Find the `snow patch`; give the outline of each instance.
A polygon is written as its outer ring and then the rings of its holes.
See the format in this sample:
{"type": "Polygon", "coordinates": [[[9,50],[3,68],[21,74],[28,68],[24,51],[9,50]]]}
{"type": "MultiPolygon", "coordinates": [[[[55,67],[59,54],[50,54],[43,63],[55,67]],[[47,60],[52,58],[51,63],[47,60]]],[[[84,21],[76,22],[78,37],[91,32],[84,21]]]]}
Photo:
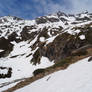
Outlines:
{"type": "Polygon", "coordinates": [[[40,37],[40,41],[43,42],[45,41],[45,37],[40,37]]]}
{"type": "Polygon", "coordinates": [[[3,52],[5,50],[0,49],[0,52],[3,52]]]}
{"type": "Polygon", "coordinates": [[[81,40],[84,40],[85,39],[85,35],[81,35],[79,36],[81,40]]]}

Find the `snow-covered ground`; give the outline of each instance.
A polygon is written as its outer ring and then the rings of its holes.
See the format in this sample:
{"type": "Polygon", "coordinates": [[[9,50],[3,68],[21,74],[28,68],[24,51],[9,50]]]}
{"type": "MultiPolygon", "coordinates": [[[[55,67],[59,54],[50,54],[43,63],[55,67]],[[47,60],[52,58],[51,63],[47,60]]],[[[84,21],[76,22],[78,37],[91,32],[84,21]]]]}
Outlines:
{"type": "MultiPolygon", "coordinates": [[[[42,56],[40,63],[41,64],[33,65],[31,62],[31,60],[33,56],[32,55],[29,57],[25,57],[31,53],[34,54],[34,52],[38,49],[31,51],[31,48],[28,47],[33,43],[32,41],[29,45],[28,42],[24,42],[24,41],[19,43],[18,44],[14,42],[13,41],[14,46],[13,51],[5,58],[0,58],[0,66],[10,68],[12,68],[12,74],[11,78],[0,79],[0,84],[6,82],[11,82],[13,80],[24,78],[33,76],[33,71],[39,68],[45,68],[53,65],[54,64],[53,60],[52,62],[46,57],[42,56]],[[14,56],[15,56],[14,58],[10,58],[14,56]]],[[[1,74],[3,74],[7,73],[6,69],[2,69],[4,70],[0,71],[1,74]]]]}
{"type": "MultiPolygon", "coordinates": [[[[9,59],[8,61],[8,59],[4,61],[4,60],[1,61],[0,59],[0,64],[3,68],[3,66],[6,67],[11,67],[12,69],[12,74],[11,78],[0,79],[0,84],[6,82],[10,82],[10,81],[18,79],[23,78],[29,77],[33,75],[33,73],[32,75],[33,71],[39,68],[45,68],[50,66],[54,64],[54,63],[49,61],[48,58],[44,57],[41,58],[41,64],[37,64],[36,66],[31,64],[29,60],[27,59],[29,58],[21,57],[16,57],[18,58],[9,59]]],[[[3,75],[5,71],[3,69],[2,73],[3,71],[3,75]]]]}
{"type": "Polygon", "coordinates": [[[8,90],[7,89],[12,87],[16,85],[18,82],[14,83],[11,83],[11,84],[0,88],[0,92],[3,92],[4,90],[8,90]]]}
{"type": "Polygon", "coordinates": [[[45,77],[41,79],[36,81],[29,85],[14,92],[32,92],[30,91],[35,92],[44,92],[42,91],[47,92],[92,92],[92,64],[91,60],[90,62],[88,62],[88,58],[84,58],[86,59],[81,60],[78,62],[69,66],[67,69],[56,72],[45,77]]]}

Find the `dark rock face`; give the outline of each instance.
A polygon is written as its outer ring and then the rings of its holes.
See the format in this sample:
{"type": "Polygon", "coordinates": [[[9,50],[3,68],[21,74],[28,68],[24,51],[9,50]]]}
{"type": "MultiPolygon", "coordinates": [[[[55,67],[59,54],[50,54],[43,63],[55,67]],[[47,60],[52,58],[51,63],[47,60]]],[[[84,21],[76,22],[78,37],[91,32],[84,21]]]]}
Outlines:
{"type": "Polygon", "coordinates": [[[19,38],[17,38],[18,36],[16,32],[14,32],[8,36],[8,39],[11,43],[11,41],[20,42],[22,40],[19,38]]]}
{"type": "Polygon", "coordinates": [[[85,21],[92,20],[88,17],[83,17],[85,18],[76,18],[77,21],[85,21]]]}
{"type": "Polygon", "coordinates": [[[63,22],[68,21],[64,18],[60,18],[61,21],[63,22]]]}
{"type": "Polygon", "coordinates": [[[9,40],[8,40],[3,37],[1,38],[0,39],[0,49],[5,51],[1,52],[0,53],[0,57],[2,57],[6,56],[11,52],[13,48],[13,44],[11,44],[9,40]]]}
{"type": "Polygon", "coordinates": [[[63,12],[59,11],[60,12],[57,12],[58,17],[63,16],[69,17],[68,16],[68,15],[63,12]]]}
{"type": "Polygon", "coordinates": [[[44,27],[39,33],[38,39],[41,37],[49,38],[49,36],[47,32],[48,32],[48,28],[44,27]]]}
{"type": "Polygon", "coordinates": [[[38,33],[37,34],[37,30],[36,32],[29,33],[30,30],[35,29],[35,26],[25,26],[22,31],[21,34],[22,40],[30,40],[28,39],[33,40],[35,38],[38,33]]]}
{"type": "Polygon", "coordinates": [[[47,45],[46,52],[46,57],[47,57],[51,60],[59,61],[57,60],[62,59],[69,55],[70,55],[71,52],[70,52],[74,47],[72,41],[71,43],[72,37],[70,34],[66,33],[65,33],[63,34],[62,34],[56,37],[56,39],[51,43],[47,45]],[[70,49],[71,49],[71,50],[70,51],[70,49]]]}
{"type": "Polygon", "coordinates": [[[86,36],[86,41],[87,39],[88,43],[92,44],[92,28],[88,28],[85,36],[86,36]]]}
{"type": "Polygon", "coordinates": [[[11,49],[13,45],[8,41],[10,40],[8,40],[3,37],[1,38],[0,39],[0,49],[6,50],[10,50],[8,49],[13,50],[11,49]]]}
{"type": "Polygon", "coordinates": [[[48,21],[53,22],[58,22],[60,20],[57,18],[48,18],[47,17],[48,21]]]}
{"type": "Polygon", "coordinates": [[[44,17],[39,17],[41,18],[36,18],[36,23],[39,24],[46,23],[47,21],[48,20],[44,17]]]}
{"type": "Polygon", "coordinates": [[[14,41],[16,39],[17,35],[14,31],[12,34],[8,36],[8,40],[10,41],[14,41]]]}
{"type": "Polygon", "coordinates": [[[88,60],[88,62],[91,62],[92,60],[92,55],[88,60]]]}
{"type": "Polygon", "coordinates": [[[21,18],[19,18],[15,16],[14,15],[13,19],[19,21],[20,20],[24,20],[21,18]]]}
{"type": "Polygon", "coordinates": [[[34,71],[33,74],[35,77],[37,75],[45,72],[45,69],[38,69],[34,71]]]}
{"type": "Polygon", "coordinates": [[[36,23],[39,24],[43,24],[49,22],[58,22],[59,20],[59,18],[55,18],[53,17],[49,18],[45,16],[45,17],[36,18],[36,23]]]}
{"type": "MultiPolygon", "coordinates": [[[[64,33],[56,37],[54,41],[53,42],[48,44],[49,45],[44,46],[44,42],[43,45],[40,45],[42,46],[38,48],[40,48],[39,51],[40,54],[37,56],[43,56],[48,57],[51,61],[54,60],[55,60],[55,62],[61,61],[60,60],[65,58],[71,55],[72,55],[72,51],[76,51],[75,50],[84,46],[87,44],[87,41],[85,40],[78,39],[80,38],[76,35],[76,36],[66,33],[64,33]]],[[[87,52],[83,50],[81,53],[79,50],[79,54],[75,54],[78,55],[87,54],[85,53],[87,52]]]]}
{"type": "Polygon", "coordinates": [[[12,74],[12,68],[2,67],[0,67],[1,72],[3,70],[7,70],[7,74],[0,74],[0,78],[10,78],[12,74]]]}
{"type": "Polygon", "coordinates": [[[35,66],[37,63],[40,64],[41,55],[40,54],[40,50],[38,49],[34,54],[32,59],[31,61],[35,66]]]}

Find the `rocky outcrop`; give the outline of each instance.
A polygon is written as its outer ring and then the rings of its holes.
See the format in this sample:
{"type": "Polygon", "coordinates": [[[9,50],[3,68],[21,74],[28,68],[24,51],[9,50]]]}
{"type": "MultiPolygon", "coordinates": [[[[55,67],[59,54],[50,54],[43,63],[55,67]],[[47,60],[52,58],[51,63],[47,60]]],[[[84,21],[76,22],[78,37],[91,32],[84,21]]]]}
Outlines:
{"type": "Polygon", "coordinates": [[[47,57],[52,61],[53,60],[55,60],[55,62],[58,62],[59,60],[67,57],[70,56],[72,51],[85,45],[86,43],[86,41],[83,41],[74,36],[67,33],[63,33],[65,34],[62,34],[56,37],[54,41],[51,43],[50,43],[46,46],[41,47],[40,51],[41,49],[40,53],[41,51],[41,55],[43,55],[47,57]]]}
{"type": "Polygon", "coordinates": [[[39,50],[37,52],[39,52],[37,55],[36,51],[34,55],[33,56],[34,59],[35,57],[35,61],[33,58],[32,60],[33,63],[33,59],[35,63],[35,64],[40,62],[41,55],[42,56],[48,57],[51,61],[54,60],[56,62],[60,61],[60,60],[65,58],[69,56],[78,56],[82,55],[87,54],[86,47],[87,49],[92,47],[91,44],[91,36],[92,38],[91,33],[91,31],[84,31],[84,32],[74,35],[72,35],[66,32],[59,35],[54,39],[54,41],[46,45],[45,44],[47,43],[43,42],[39,42],[36,44],[40,44],[37,46],[39,46],[39,50]],[[86,38],[83,40],[80,39],[80,35],[82,34],[85,34],[86,38]],[[34,56],[36,55],[37,57],[34,56]]]}
{"type": "Polygon", "coordinates": [[[89,44],[92,44],[92,23],[86,23],[88,21],[92,21],[89,19],[92,19],[90,14],[86,13],[85,12],[84,17],[82,16],[83,14],[76,15],[72,14],[68,15],[60,11],[55,14],[50,15],[46,16],[39,17],[32,21],[23,21],[22,19],[16,17],[12,17],[8,16],[9,17],[3,17],[0,21],[2,25],[0,25],[1,31],[0,29],[0,36],[1,34],[0,41],[0,49],[4,51],[0,52],[0,57],[6,56],[11,52],[13,48],[13,44],[12,43],[10,43],[14,41],[18,43],[22,41],[30,41],[28,42],[32,44],[28,47],[31,48],[30,54],[25,57],[33,56],[31,57],[33,57],[30,61],[34,64],[40,63],[41,57],[44,56],[48,58],[48,59],[52,61],[53,60],[56,62],[60,61],[62,59],[67,57],[71,55],[81,55],[84,53],[86,53],[86,51],[80,52],[81,50],[79,49],[89,44]],[[2,30],[4,30],[5,37],[2,36],[3,32],[2,30]],[[85,37],[86,38],[82,39],[80,37],[81,35],[85,37]],[[8,21],[12,19],[15,22],[8,21]],[[35,51],[34,50],[36,51],[32,54],[31,51],[35,51]],[[5,22],[5,25],[2,24],[2,22],[5,22]],[[84,21],[85,23],[86,24],[82,24],[84,21]],[[43,38],[41,42],[41,37],[43,38]],[[76,24],[80,24],[79,26],[76,24]],[[49,41],[52,40],[51,42],[49,41]],[[71,20],[72,18],[72,22],[71,20]],[[28,24],[26,23],[28,22],[28,24]],[[5,39],[6,38],[8,39],[5,39]],[[39,49],[36,49],[37,48],[39,49]]]}
{"type": "Polygon", "coordinates": [[[55,22],[59,22],[60,21],[59,18],[52,17],[48,17],[44,16],[42,17],[36,18],[36,20],[35,20],[37,24],[44,24],[48,22],[52,22],[51,23],[55,22]]]}
{"type": "Polygon", "coordinates": [[[12,50],[13,49],[13,45],[14,44],[10,43],[11,42],[3,37],[1,38],[0,39],[0,50],[4,50],[1,52],[0,53],[0,57],[4,57],[8,55],[12,50]]]}
{"type": "Polygon", "coordinates": [[[36,23],[39,24],[46,23],[47,21],[46,17],[38,17],[40,18],[36,18],[36,23]]]}
{"type": "Polygon", "coordinates": [[[35,38],[38,33],[37,31],[35,32],[33,32],[29,33],[30,30],[35,29],[36,29],[35,26],[25,26],[22,31],[21,34],[22,40],[30,40],[28,39],[33,40],[35,38]]]}
{"type": "Polygon", "coordinates": [[[7,71],[7,73],[5,74],[1,73],[3,74],[0,74],[0,78],[10,78],[12,74],[12,68],[2,67],[0,67],[0,71],[7,71]]]}

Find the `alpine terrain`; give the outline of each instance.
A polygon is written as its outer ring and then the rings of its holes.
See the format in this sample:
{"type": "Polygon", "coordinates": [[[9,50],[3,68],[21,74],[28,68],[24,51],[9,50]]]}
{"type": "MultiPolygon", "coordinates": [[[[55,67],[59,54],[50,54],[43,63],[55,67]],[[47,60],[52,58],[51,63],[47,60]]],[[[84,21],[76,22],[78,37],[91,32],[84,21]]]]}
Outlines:
{"type": "Polygon", "coordinates": [[[92,92],[92,71],[91,73],[92,67],[92,13],[86,12],[81,13],[77,14],[66,14],[62,12],[59,11],[59,12],[45,16],[39,17],[33,20],[26,20],[13,16],[8,16],[0,17],[0,92],[52,92],[92,92]]]}

